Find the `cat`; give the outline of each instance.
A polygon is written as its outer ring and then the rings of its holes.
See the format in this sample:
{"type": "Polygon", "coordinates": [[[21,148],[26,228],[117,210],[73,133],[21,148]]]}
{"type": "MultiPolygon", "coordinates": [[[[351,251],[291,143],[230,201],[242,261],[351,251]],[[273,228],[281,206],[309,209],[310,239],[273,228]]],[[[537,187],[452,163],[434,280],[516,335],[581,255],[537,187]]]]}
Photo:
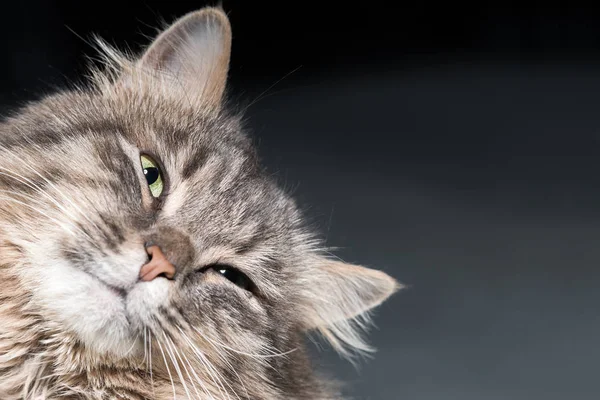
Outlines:
{"type": "Polygon", "coordinates": [[[337,399],[342,397],[338,385],[316,373],[304,344],[307,333],[318,332],[341,354],[348,357],[373,350],[364,340],[364,328],[368,328],[370,311],[403,286],[383,271],[343,262],[330,256],[315,232],[309,227],[292,197],[265,171],[239,114],[227,102],[226,89],[232,37],[230,21],[219,5],[189,12],[159,34],[138,58],[98,41],[104,63],[91,69],[90,83],[53,94],[26,105],[0,123],[0,400],[40,399],[337,399]]]}

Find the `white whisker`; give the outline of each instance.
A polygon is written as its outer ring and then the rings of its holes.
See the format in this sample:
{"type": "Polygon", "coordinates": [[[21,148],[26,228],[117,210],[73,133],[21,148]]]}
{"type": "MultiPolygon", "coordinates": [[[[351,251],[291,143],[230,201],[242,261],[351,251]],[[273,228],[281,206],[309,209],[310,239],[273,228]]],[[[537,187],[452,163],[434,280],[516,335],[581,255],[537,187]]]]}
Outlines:
{"type": "MultiPolygon", "coordinates": [[[[201,397],[189,371],[185,365],[184,361],[172,340],[168,339],[171,344],[171,345],[179,359],[182,363],[182,365],[193,387],[195,392],[199,399],[201,397]]],[[[184,353],[184,356],[188,365],[189,365],[197,379],[199,379],[198,378],[189,361],[185,355],[184,353]]],[[[209,393],[205,391],[208,395],[209,395],[209,393]]]]}
{"type": "MultiPolygon", "coordinates": [[[[227,398],[231,398],[230,397],[221,380],[222,377],[216,369],[202,353],[186,334],[184,333],[182,329],[178,327],[181,334],[184,339],[192,349],[193,353],[198,357],[198,359],[206,369],[206,371],[209,375],[209,376],[217,386],[221,395],[227,394],[227,398]],[[214,374],[212,373],[216,374],[216,379],[214,374]]],[[[235,394],[235,390],[226,382],[230,390],[235,394]]]]}
{"type": "MultiPolygon", "coordinates": [[[[20,201],[13,198],[4,196],[0,196],[0,200],[1,199],[19,204],[28,208],[38,213],[52,221],[62,228],[68,233],[76,237],[75,233],[68,229],[66,229],[70,226],[65,226],[62,222],[50,216],[44,212],[26,203],[20,201]]],[[[73,228],[73,226],[70,227],[73,228]]]]}
{"type": "Polygon", "coordinates": [[[171,384],[173,392],[173,399],[176,399],[176,391],[175,386],[172,375],[169,368],[168,363],[161,344],[157,336],[156,340],[163,358],[169,377],[171,384]]]}
{"type": "MultiPolygon", "coordinates": [[[[237,378],[242,388],[246,394],[246,397],[250,397],[243,381],[237,372],[235,367],[232,365],[227,356],[223,355],[220,348],[216,346],[213,343],[209,342],[216,352],[220,360],[226,364],[229,369],[237,378]]],[[[188,342],[192,344],[193,350],[199,352],[199,357],[203,358],[203,357],[200,351],[187,336],[184,335],[188,342]]],[[[231,389],[234,393],[235,395],[235,390],[231,389]]],[[[227,383],[228,387],[232,387],[227,383]]],[[[240,398],[236,393],[236,397],[240,398]]]]}
{"type": "Polygon", "coordinates": [[[143,363],[146,365],[146,369],[148,369],[148,361],[147,342],[147,329],[145,326],[143,330],[144,350],[144,354],[143,363]]]}
{"type": "MultiPolygon", "coordinates": [[[[41,178],[65,199],[72,206],[80,213],[80,215],[87,219],[94,227],[98,229],[98,227],[77,204],[74,203],[69,196],[67,196],[57,187],[29,163],[22,158],[18,157],[15,157],[21,165],[22,165],[41,178]]],[[[42,150],[37,144],[30,140],[25,136],[24,139],[32,148],[36,148],[42,150]]],[[[10,155],[15,155],[6,148],[3,148],[3,150],[7,151],[10,155]]],[[[30,183],[35,184],[26,178],[21,175],[21,178],[27,179],[30,183]]]]}
{"type": "MultiPolygon", "coordinates": [[[[0,167],[2,169],[9,172],[10,174],[4,172],[0,172],[0,175],[8,176],[24,184],[50,200],[52,202],[66,215],[71,219],[75,219],[73,215],[69,214],[55,199],[46,192],[32,182],[30,184],[15,176],[22,177],[21,175],[2,167],[0,167]]],[[[36,199],[31,196],[21,193],[10,191],[11,194],[20,196],[26,198],[30,201],[32,201],[39,205],[43,206],[47,206],[47,204],[43,203],[38,199],[36,199]]],[[[69,221],[72,227],[76,229],[82,234],[92,240],[90,236],[84,231],[80,228],[76,226],[73,222],[69,221]]]]}
{"type": "Polygon", "coordinates": [[[190,399],[190,394],[188,390],[185,378],[184,378],[180,368],[177,360],[172,352],[169,343],[168,339],[169,340],[164,331],[162,333],[165,340],[164,345],[165,343],[165,349],[172,361],[176,371],[181,383],[182,383],[185,391],[188,398],[188,400],[190,399]]]}
{"type": "Polygon", "coordinates": [[[126,351],[124,355],[126,356],[129,355],[136,345],[138,340],[140,336],[139,332],[133,340],[132,344],[128,350],[126,351]]]}
{"type": "Polygon", "coordinates": [[[100,230],[97,224],[89,218],[87,214],[76,204],[72,201],[70,197],[66,196],[62,191],[49,180],[44,176],[37,170],[33,168],[29,163],[23,162],[24,165],[41,178],[49,185],[70,204],[80,213],[80,215],[90,222],[96,229],[100,230]]]}
{"type": "Polygon", "coordinates": [[[152,333],[149,329],[148,331],[148,335],[149,339],[148,341],[149,353],[148,351],[149,357],[149,366],[151,385],[154,396],[154,390],[153,369],[152,358],[152,333]]]}
{"type": "Polygon", "coordinates": [[[202,335],[202,337],[210,342],[215,344],[228,350],[238,354],[247,356],[253,358],[266,358],[283,357],[297,350],[297,348],[295,348],[285,352],[280,352],[278,353],[268,349],[265,350],[271,352],[271,354],[255,354],[249,353],[234,349],[222,343],[221,343],[214,339],[209,338],[208,336],[203,334],[199,329],[195,328],[198,333],[202,335]]]}
{"type": "Polygon", "coordinates": [[[67,216],[72,219],[76,219],[74,215],[69,212],[53,197],[46,191],[37,185],[32,181],[26,177],[13,171],[6,168],[0,166],[0,169],[7,172],[0,172],[1,175],[7,176],[25,185],[34,190],[45,197],[49,200],[61,210],[67,216]]]}

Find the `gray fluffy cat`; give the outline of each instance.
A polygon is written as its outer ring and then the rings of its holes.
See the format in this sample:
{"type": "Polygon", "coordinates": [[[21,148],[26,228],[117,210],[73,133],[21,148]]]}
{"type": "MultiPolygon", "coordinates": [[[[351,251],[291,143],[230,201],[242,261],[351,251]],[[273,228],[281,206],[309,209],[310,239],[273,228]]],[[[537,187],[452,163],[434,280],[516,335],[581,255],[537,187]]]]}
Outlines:
{"type": "Polygon", "coordinates": [[[343,356],[370,350],[359,332],[369,324],[368,313],[401,286],[385,273],[331,259],[305,224],[293,200],[263,172],[249,138],[241,131],[240,116],[223,106],[230,54],[231,28],[221,8],[206,8],[184,16],[156,38],[140,58],[129,58],[102,44],[106,68],[92,71],[92,86],[55,94],[27,106],[0,124],[0,399],[339,399],[336,386],[314,373],[303,344],[306,332],[319,331],[343,356]]]}

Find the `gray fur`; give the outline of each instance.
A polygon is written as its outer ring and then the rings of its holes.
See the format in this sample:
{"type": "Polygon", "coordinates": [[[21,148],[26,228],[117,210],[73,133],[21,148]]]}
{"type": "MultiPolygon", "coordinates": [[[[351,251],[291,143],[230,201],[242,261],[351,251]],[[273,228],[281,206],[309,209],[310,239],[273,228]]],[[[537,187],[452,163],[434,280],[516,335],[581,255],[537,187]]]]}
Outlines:
{"type": "Polygon", "coordinates": [[[343,355],[369,350],[358,331],[369,324],[367,311],[383,301],[400,286],[384,273],[327,259],[315,234],[308,229],[296,204],[263,169],[251,141],[242,128],[240,116],[223,105],[231,36],[229,24],[222,10],[212,8],[189,14],[160,36],[141,58],[128,58],[105,46],[106,71],[93,71],[93,86],[54,94],[24,108],[0,125],[0,282],[6,282],[0,290],[0,399],[112,398],[139,399],[188,398],[297,399],[332,399],[340,397],[333,384],[316,376],[303,345],[307,330],[319,330],[343,355]],[[159,246],[178,271],[172,281],[163,277],[141,283],[137,272],[148,259],[144,247],[151,243],[159,246]],[[161,166],[166,187],[159,200],[151,197],[139,163],[140,154],[150,154],[161,166]],[[207,266],[217,263],[230,265],[245,273],[255,285],[252,292],[239,288],[207,266]]]}

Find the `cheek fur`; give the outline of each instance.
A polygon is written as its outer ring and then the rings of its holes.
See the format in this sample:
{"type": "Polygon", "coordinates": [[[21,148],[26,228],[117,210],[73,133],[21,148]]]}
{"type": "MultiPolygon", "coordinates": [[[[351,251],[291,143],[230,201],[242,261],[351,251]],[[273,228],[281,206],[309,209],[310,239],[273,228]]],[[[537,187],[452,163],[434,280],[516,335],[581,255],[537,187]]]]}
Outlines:
{"type": "Polygon", "coordinates": [[[268,361],[270,355],[277,352],[274,341],[269,338],[270,325],[265,309],[261,306],[256,298],[247,296],[226,283],[202,282],[196,285],[178,289],[170,306],[171,310],[176,310],[180,317],[179,321],[174,319],[173,323],[181,323],[180,327],[162,327],[166,330],[174,331],[184,344],[189,342],[184,336],[191,338],[197,348],[208,357],[209,361],[228,370],[230,365],[238,365],[241,369],[246,368],[250,371],[255,371],[268,361]]]}
{"type": "Polygon", "coordinates": [[[138,235],[132,235],[121,243],[108,248],[101,241],[92,243],[87,240],[81,240],[74,243],[64,243],[60,245],[62,256],[75,268],[85,272],[112,287],[127,290],[134,286],[139,279],[140,268],[147,262],[148,256],[145,250],[143,239],[138,235]]]}
{"type": "Polygon", "coordinates": [[[188,325],[195,327],[201,327],[211,326],[220,329],[233,329],[243,332],[261,332],[269,328],[266,311],[258,298],[247,292],[234,286],[224,278],[216,275],[204,273],[186,279],[178,286],[177,291],[173,298],[173,305],[181,314],[188,325]]]}

